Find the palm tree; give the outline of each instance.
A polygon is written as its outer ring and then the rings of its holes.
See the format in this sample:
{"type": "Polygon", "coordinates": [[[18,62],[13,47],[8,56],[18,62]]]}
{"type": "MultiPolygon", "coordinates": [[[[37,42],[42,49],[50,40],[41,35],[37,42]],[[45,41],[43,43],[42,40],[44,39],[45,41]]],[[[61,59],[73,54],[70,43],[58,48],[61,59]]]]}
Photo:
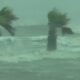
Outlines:
{"type": "Polygon", "coordinates": [[[62,28],[63,26],[67,25],[70,19],[66,17],[68,16],[64,13],[64,14],[60,12],[56,9],[54,9],[48,13],[48,17],[49,27],[48,40],[47,48],[49,51],[52,50],[56,50],[57,48],[57,38],[56,31],[57,33],[56,28],[58,27],[62,28]]]}
{"type": "Polygon", "coordinates": [[[14,29],[11,24],[12,24],[12,22],[18,19],[13,13],[12,10],[7,7],[4,7],[0,12],[0,25],[3,27],[13,36],[15,35],[14,29]]]}

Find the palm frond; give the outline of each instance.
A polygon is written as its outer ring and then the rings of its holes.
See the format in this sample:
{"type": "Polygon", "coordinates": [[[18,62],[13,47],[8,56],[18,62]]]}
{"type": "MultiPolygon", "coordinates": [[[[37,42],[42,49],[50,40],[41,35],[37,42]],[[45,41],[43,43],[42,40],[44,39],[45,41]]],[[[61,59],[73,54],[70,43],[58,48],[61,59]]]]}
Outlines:
{"type": "Polygon", "coordinates": [[[48,18],[49,22],[50,22],[61,25],[66,25],[69,21],[71,19],[68,18],[66,13],[62,13],[60,12],[56,9],[53,10],[48,13],[48,18]]]}
{"type": "Polygon", "coordinates": [[[8,8],[9,7],[4,7],[0,12],[0,23],[4,22],[2,23],[8,23],[8,24],[12,22],[13,21],[19,19],[15,16],[17,15],[14,15],[12,9],[8,8]]]}
{"type": "Polygon", "coordinates": [[[14,29],[11,25],[12,22],[18,19],[16,16],[15,14],[14,16],[12,9],[8,8],[9,7],[4,7],[0,12],[0,25],[6,29],[13,37],[14,35],[14,29]]]}

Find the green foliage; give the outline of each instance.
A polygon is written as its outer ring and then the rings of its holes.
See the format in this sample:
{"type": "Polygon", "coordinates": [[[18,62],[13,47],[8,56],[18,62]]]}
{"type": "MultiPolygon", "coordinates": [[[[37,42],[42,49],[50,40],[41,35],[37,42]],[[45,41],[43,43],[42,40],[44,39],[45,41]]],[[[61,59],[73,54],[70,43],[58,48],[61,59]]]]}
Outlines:
{"type": "Polygon", "coordinates": [[[9,7],[5,7],[1,9],[3,10],[0,11],[0,24],[11,24],[13,22],[11,21],[17,20],[17,19],[16,15],[13,14],[12,9],[8,8],[9,7]]]}
{"type": "Polygon", "coordinates": [[[67,18],[67,14],[59,12],[57,9],[55,9],[51,11],[48,13],[48,18],[49,22],[56,23],[54,24],[61,25],[66,25],[69,21],[71,19],[67,18]]]}

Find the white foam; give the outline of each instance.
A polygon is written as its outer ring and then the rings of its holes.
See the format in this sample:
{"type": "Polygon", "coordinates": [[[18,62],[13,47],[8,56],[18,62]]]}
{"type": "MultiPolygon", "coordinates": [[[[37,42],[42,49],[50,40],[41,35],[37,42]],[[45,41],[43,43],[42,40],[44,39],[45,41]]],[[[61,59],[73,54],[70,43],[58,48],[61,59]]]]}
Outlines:
{"type": "Polygon", "coordinates": [[[0,41],[3,41],[8,39],[12,40],[16,39],[13,37],[0,37],[0,41]]]}
{"type": "Polygon", "coordinates": [[[8,44],[2,45],[4,44],[0,45],[4,47],[1,48],[0,46],[0,60],[5,61],[11,62],[26,61],[30,61],[37,60],[45,58],[64,58],[64,59],[68,58],[72,58],[74,59],[79,57],[80,55],[79,56],[80,48],[80,37],[75,37],[77,38],[70,36],[59,36],[58,39],[58,49],[56,51],[52,52],[48,52],[45,50],[46,48],[46,42],[39,42],[35,44],[39,44],[37,45],[32,45],[32,42],[33,44],[35,40],[43,40],[43,39],[47,40],[47,36],[43,35],[45,36],[41,36],[25,37],[22,38],[18,37],[0,37],[0,43],[2,43],[11,41],[13,41],[8,44]],[[40,47],[38,50],[37,47],[40,47]],[[10,44],[12,43],[14,42],[14,44],[10,44]],[[41,44],[45,43],[44,45],[41,44]],[[29,40],[27,40],[28,38],[29,40]],[[45,48],[44,46],[45,44],[45,48]],[[30,44],[29,42],[30,41],[30,44]]]}
{"type": "Polygon", "coordinates": [[[36,36],[28,37],[29,39],[34,40],[42,40],[47,38],[47,36],[45,35],[41,35],[43,36],[36,36]]]}

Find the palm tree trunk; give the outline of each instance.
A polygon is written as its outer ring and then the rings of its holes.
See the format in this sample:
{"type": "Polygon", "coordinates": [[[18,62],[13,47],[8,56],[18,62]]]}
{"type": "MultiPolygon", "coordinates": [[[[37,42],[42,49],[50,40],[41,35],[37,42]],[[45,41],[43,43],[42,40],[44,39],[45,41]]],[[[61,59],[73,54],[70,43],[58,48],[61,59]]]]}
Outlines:
{"type": "Polygon", "coordinates": [[[58,49],[57,48],[57,40],[56,29],[56,25],[52,24],[54,23],[49,23],[49,28],[48,39],[47,50],[50,51],[58,49]]]}

